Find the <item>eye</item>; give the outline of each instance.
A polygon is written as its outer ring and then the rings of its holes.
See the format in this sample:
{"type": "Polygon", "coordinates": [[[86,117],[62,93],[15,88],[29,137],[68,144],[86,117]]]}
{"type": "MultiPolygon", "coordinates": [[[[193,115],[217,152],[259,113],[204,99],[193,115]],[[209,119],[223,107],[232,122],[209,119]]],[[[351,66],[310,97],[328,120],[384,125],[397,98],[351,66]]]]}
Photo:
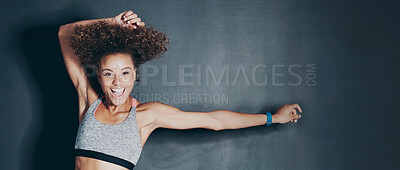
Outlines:
{"type": "Polygon", "coordinates": [[[123,75],[127,75],[131,73],[128,72],[123,72],[123,75]]]}
{"type": "Polygon", "coordinates": [[[104,73],[104,76],[112,76],[112,74],[110,73],[104,73]]]}

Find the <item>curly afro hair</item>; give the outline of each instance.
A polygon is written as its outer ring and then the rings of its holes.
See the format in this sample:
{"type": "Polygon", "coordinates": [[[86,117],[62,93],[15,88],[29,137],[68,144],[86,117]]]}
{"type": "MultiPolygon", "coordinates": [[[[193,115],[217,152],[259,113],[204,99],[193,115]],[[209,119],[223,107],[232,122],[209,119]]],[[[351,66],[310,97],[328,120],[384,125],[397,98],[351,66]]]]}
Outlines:
{"type": "Polygon", "coordinates": [[[117,24],[113,24],[106,20],[102,20],[88,25],[77,25],[72,33],[69,37],[69,45],[74,51],[75,55],[79,57],[80,61],[85,64],[95,66],[99,69],[100,59],[111,54],[118,54],[116,53],[128,54],[132,57],[135,67],[138,71],[139,66],[147,61],[161,57],[163,53],[167,51],[169,42],[168,36],[150,26],[140,27],[136,29],[131,29],[127,27],[123,27],[117,24]]]}

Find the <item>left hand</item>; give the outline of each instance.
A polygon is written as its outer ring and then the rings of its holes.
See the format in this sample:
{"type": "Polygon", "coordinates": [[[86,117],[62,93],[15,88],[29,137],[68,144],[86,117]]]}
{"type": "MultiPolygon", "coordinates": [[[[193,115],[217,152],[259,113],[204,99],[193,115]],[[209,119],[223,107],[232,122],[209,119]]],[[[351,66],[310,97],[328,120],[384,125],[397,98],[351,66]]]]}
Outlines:
{"type": "Polygon", "coordinates": [[[139,18],[137,14],[136,14],[132,11],[127,11],[122,13],[121,13],[113,18],[113,19],[115,23],[120,25],[124,27],[129,27],[127,28],[135,29],[139,27],[144,27],[145,25],[145,23],[143,22],[141,22],[141,18],[139,18]]]}
{"type": "Polygon", "coordinates": [[[291,105],[286,104],[285,105],[279,108],[277,112],[273,115],[273,119],[275,119],[274,123],[275,122],[280,123],[286,123],[290,121],[293,122],[297,123],[297,120],[301,118],[301,115],[299,114],[297,114],[297,109],[301,114],[302,112],[302,110],[298,104],[289,104],[291,105]]]}

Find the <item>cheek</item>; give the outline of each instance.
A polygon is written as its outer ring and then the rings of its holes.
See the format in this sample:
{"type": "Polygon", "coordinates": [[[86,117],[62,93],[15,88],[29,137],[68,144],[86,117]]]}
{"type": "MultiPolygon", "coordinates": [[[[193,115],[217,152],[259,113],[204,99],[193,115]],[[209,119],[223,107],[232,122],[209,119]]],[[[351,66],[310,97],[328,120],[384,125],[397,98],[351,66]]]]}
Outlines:
{"type": "Polygon", "coordinates": [[[127,77],[121,80],[125,83],[129,83],[131,80],[131,78],[129,77],[127,77]]]}
{"type": "Polygon", "coordinates": [[[104,88],[111,85],[112,83],[112,79],[106,77],[102,77],[100,82],[102,83],[100,84],[102,88],[104,88]]]}
{"type": "Polygon", "coordinates": [[[121,80],[130,87],[133,87],[135,79],[135,77],[133,76],[128,76],[125,78],[121,80]]]}

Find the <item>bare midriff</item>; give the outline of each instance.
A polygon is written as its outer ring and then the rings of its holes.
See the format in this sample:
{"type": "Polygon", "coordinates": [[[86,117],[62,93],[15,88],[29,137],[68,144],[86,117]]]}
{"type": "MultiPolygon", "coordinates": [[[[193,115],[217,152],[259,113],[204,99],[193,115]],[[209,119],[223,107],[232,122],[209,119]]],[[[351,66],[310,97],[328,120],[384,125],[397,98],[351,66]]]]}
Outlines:
{"type": "Polygon", "coordinates": [[[75,159],[75,170],[128,170],[128,169],[119,165],[96,159],[92,158],[84,157],[80,156],[76,156],[75,159]]]}

